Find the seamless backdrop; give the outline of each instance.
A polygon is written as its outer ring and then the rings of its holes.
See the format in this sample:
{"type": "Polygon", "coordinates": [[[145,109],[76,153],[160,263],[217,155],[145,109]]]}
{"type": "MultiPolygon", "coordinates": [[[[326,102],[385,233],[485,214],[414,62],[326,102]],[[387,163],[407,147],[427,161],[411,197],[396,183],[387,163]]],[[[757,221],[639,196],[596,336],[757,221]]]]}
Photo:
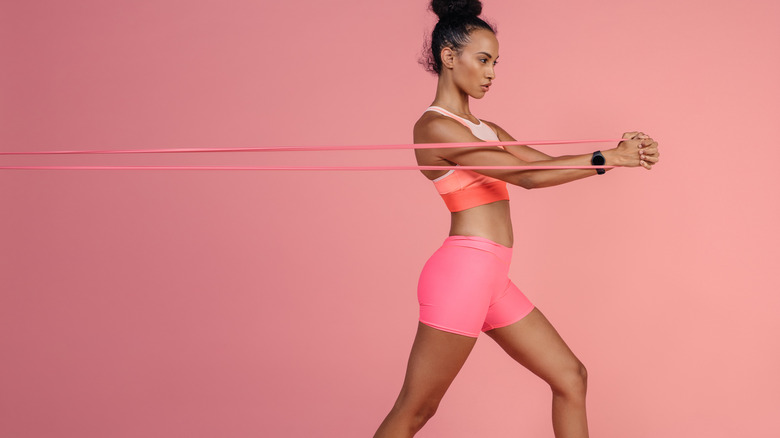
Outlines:
{"type": "MultiPolygon", "coordinates": [[[[423,263],[448,234],[449,214],[432,185],[419,172],[81,171],[0,171],[0,435],[10,437],[362,437],[371,436],[398,394],[417,321],[416,282],[423,263]]],[[[470,110],[523,140],[608,138],[639,129],[660,142],[662,161],[654,170],[624,169],[558,187],[534,190],[510,187],[515,240],[511,277],[550,319],[589,370],[589,416],[593,437],[777,437],[780,356],[778,310],[779,209],[776,130],[780,119],[780,4],[773,1],[678,1],[518,2],[485,0],[483,15],[497,25],[501,56],[492,90],[470,110]]],[[[436,80],[416,62],[436,19],[425,2],[144,0],[129,2],[31,0],[0,2],[0,151],[182,147],[223,147],[410,143],[413,123],[434,98],[436,80]]],[[[551,436],[549,388],[483,336],[421,437],[551,436]]],[[[0,157],[2,165],[62,164],[109,165],[415,164],[409,150],[377,152],[0,157]]],[[[585,153],[606,145],[547,146],[552,154],[585,153]]]]}

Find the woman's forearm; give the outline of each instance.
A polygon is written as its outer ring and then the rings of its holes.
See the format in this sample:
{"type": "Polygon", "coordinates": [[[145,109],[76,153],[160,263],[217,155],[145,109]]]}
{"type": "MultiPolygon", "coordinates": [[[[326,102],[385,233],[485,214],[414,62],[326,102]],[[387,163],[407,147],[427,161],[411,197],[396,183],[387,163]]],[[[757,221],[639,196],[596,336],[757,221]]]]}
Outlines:
{"type": "MultiPolygon", "coordinates": [[[[590,176],[597,175],[596,169],[544,169],[542,170],[523,170],[519,172],[518,177],[520,181],[519,185],[528,189],[554,186],[585,178],[590,176]]],[[[557,157],[547,160],[534,161],[531,165],[546,166],[587,166],[591,165],[592,154],[584,154],[580,155],[570,155],[557,157]]],[[[619,166],[623,164],[618,155],[614,153],[614,149],[602,151],[606,161],[605,166],[619,166]]]]}

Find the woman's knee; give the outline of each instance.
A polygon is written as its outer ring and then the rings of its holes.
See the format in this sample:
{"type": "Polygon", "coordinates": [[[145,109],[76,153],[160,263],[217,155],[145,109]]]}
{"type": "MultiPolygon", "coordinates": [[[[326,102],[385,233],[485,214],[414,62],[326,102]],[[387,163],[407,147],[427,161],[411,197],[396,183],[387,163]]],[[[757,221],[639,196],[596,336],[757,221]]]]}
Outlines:
{"type": "Polygon", "coordinates": [[[439,405],[438,401],[432,402],[425,403],[417,409],[416,413],[414,417],[415,423],[421,428],[429,420],[434,416],[437,410],[439,405]]]}
{"type": "Polygon", "coordinates": [[[410,424],[410,430],[417,431],[423,427],[435,414],[438,408],[440,401],[432,398],[422,399],[400,398],[396,403],[393,409],[399,418],[405,418],[404,423],[410,424]]]}
{"type": "Polygon", "coordinates": [[[565,369],[554,381],[550,383],[553,392],[557,395],[578,398],[584,398],[587,390],[587,368],[579,361],[565,369]]]}

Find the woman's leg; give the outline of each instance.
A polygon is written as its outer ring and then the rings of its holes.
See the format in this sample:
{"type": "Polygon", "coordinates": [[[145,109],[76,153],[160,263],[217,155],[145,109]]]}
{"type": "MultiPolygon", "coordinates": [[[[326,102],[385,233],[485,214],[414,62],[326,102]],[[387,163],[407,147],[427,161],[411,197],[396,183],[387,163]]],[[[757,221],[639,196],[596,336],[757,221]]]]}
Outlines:
{"type": "Polygon", "coordinates": [[[495,340],[512,358],[548,383],[551,387],[553,396],[552,417],[555,438],[579,438],[588,437],[585,400],[587,378],[586,369],[569,348],[551,324],[539,310],[536,308],[520,320],[510,325],[484,332],[495,340]]]}
{"type": "Polygon", "coordinates": [[[447,332],[433,328],[422,323],[418,323],[418,330],[412,347],[402,388],[395,404],[376,432],[373,438],[404,438],[414,436],[433,415],[446,391],[461,368],[476,342],[477,338],[447,332]]]}

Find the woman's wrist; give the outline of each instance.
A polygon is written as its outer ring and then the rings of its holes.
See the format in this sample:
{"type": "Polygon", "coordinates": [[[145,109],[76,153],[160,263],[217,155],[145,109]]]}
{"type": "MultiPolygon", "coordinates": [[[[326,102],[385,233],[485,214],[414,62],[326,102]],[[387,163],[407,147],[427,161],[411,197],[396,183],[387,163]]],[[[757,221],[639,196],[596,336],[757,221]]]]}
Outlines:
{"type": "Polygon", "coordinates": [[[623,166],[624,164],[621,159],[621,158],[617,152],[616,148],[612,148],[614,149],[610,149],[602,151],[602,155],[604,156],[605,160],[605,165],[610,166],[623,166]]]}

